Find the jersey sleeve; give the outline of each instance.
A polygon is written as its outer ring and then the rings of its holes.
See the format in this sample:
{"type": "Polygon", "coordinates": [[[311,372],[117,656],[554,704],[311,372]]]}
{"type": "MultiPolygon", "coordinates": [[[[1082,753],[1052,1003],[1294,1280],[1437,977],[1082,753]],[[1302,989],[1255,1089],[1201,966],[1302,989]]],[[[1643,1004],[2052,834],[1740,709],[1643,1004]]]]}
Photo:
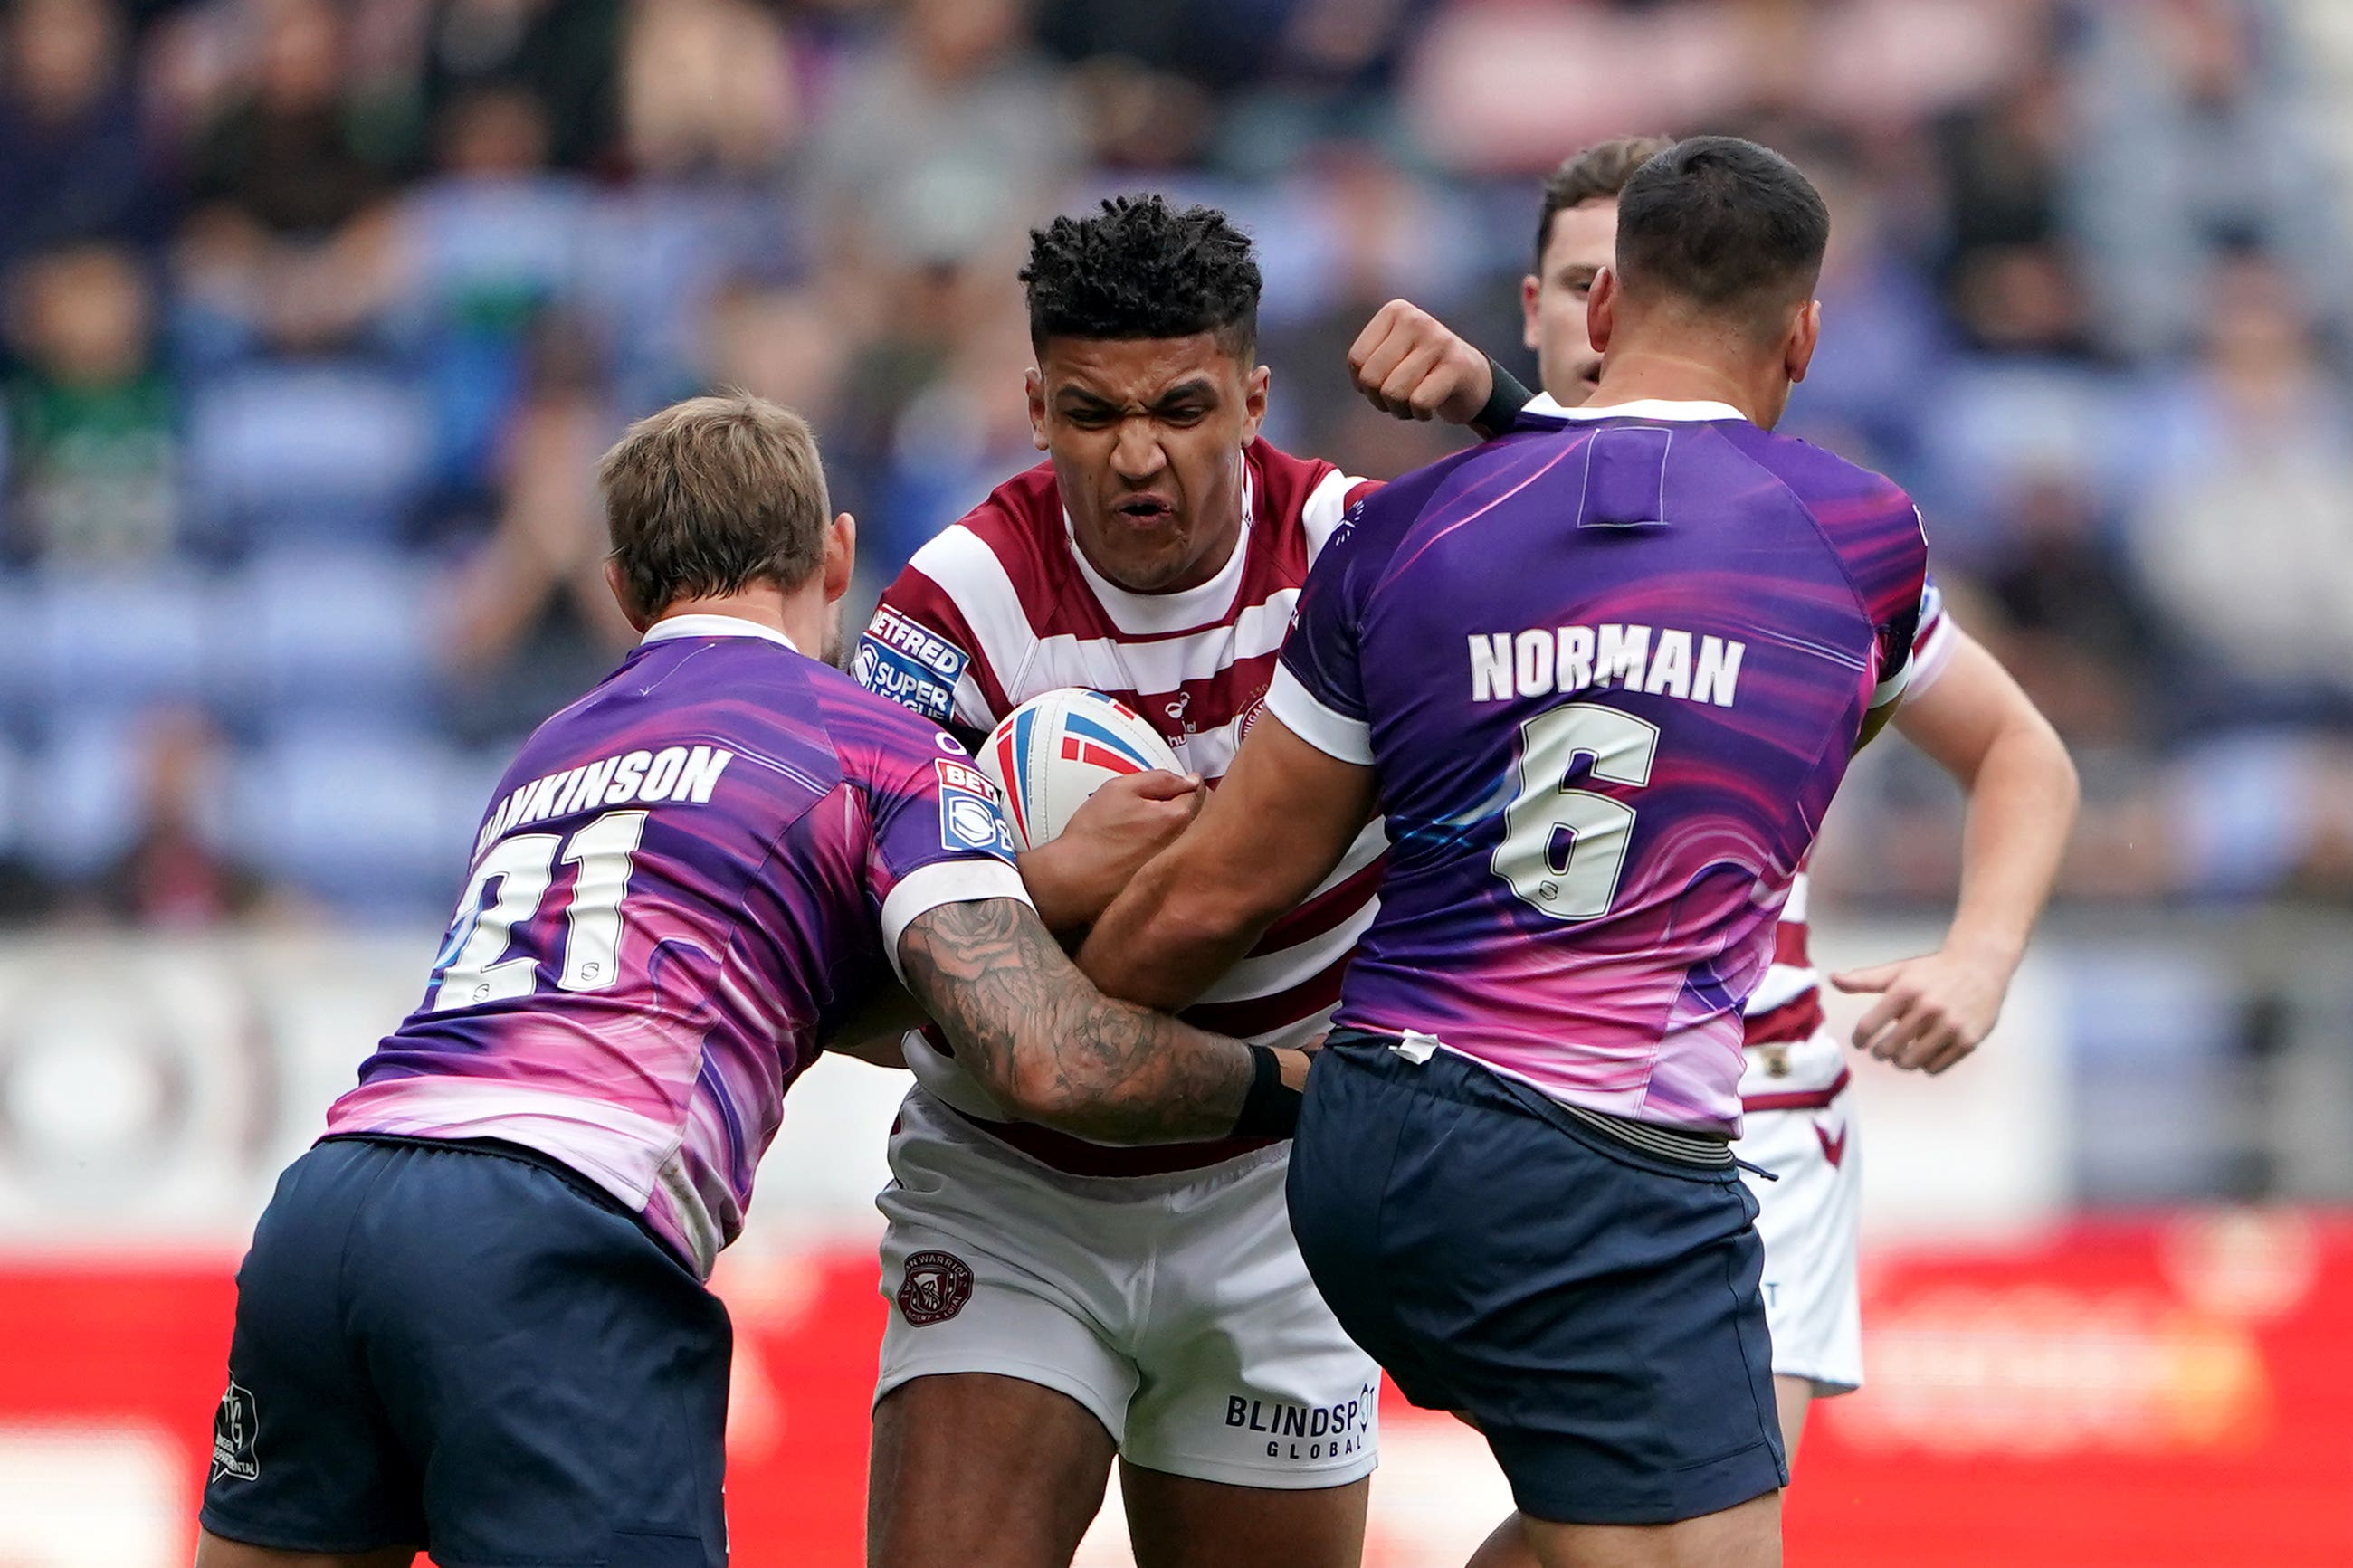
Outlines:
{"type": "Polygon", "coordinates": [[[1319,554],[1302,592],[1294,624],[1287,637],[1266,700],[1266,708],[1304,741],[1339,761],[1369,767],[1374,760],[1368,715],[1362,688],[1360,637],[1365,606],[1389,552],[1383,543],[1395,489],[1366,493],[1352,503],[1319,554]]]}
{"type": "Polygon", "coordinates": [[[1891,499],[1866,524],[1852,531],[1846,542],[1847,563],[1874,627],[1877,676],[1869,704],[1875,710],[1903,698],[1915,678],[1917,660],[1916,647],[1928,619],[1926,602],[1929,592],[1925,531],[1918,508],[1893,483],[1883,484],[1891,499]]]}
{"type": "Polygon", "coordinates": [[[1000,717],[989,695],[996,683],[978,653],[979,641],[952,598],[938,584],[912,564],[888,587],[854,652],[849,672],[864,689],[902,704],[925,720],[972,738],[986,736],[1000,717]]]}
{"type": "Polygon", "coordinates": [[[1925,581],[1918,627],[1913,642],[1911,676],[1906,689],[1907,699],[1915,699],[1927,690],[1942,675],[1949,663],[1959,632],[1947,614],[1941,592],[1932,574],[1925,581]]]}
{"type": "Polygon", "coordinates": [[[870,894],[877,903],[885,952],[897,971],[899,939],[915,918],[944,904],[999,898],[1030,902],[1014,862],[1014,840],[999,812],[994,788],[955,739],[930,725],[901,724],[849,761],[867,807],[866,875],[870,894]]]}

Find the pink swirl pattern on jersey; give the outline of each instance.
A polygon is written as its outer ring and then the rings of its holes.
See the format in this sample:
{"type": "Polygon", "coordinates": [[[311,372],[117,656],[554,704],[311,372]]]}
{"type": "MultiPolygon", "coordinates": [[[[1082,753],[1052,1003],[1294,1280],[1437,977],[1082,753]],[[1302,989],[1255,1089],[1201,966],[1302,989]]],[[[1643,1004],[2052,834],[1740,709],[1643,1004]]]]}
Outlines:
{"type": "Polygon", "coordinates": [[[1359,505],[1311,574],[1270,709],[1334,755],[1372,758],[1393,846],[1377,915],[1346,973],[1337,1021],[1373,1030],[1421,1033],[1570,1103],[1670,1127],[1737,1132],[1743,1007],[1771,962],[1779,912],[1841,776],[1869,704],[1895,687],[1919,623],[1926,554],[1915,507],[1894,485],[1799,442],[1771,437],[1731,415],[1666,414],[1550,422],[1408,476],[1359,505]],[[1599,911],[1554,912],[1580,837],[1607,882],[1599,911]],[[1530,721],[1566,739],[1543,756],[1530,721]]]}
{"type": "Polygon", "coordinates": [[[778,642],[749,634],[649,639],[598,688],[542,725],[511,765],[486,816],[473,873],[422,1004],[361,1067],[359,1084],[330,1110],[330,1133],[504,1139],[541,1151],[589,1178],[642,1216],[700,1274],[740,1229],[760,1156],[776,1132],[786,1092],[834,1029],[887,977],[886,942],[921,909],[961,896],[1022,896],[987,787],[956,743],[933,726],[778,642]],[[627,813],[643,814],[627,857],[583,849],[628,837],[627,813]],[[596,948],[606,907],[617,919],[609,972],[596,948]],[[501,938],[501,907],[519,885],[521,914],[501,938]],[[697,775],[661,760],[703,748],[697,775]]]}

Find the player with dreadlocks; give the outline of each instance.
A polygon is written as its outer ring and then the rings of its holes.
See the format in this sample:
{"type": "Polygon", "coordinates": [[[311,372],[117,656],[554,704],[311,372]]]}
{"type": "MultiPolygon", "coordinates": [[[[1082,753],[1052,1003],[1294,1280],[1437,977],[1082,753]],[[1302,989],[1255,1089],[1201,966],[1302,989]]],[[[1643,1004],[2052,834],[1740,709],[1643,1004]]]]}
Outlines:
{"type": "MultiPolygon", "coordinates": [[[[904,1053],[918,1075],[892,1140],[883,1287],[894,1304],[881,1352],[870,1491],[871,1563],[1063,1568],[1097,1510],[1115,1457],[1138,1563],[1353,1568],[1361,1552],[1379,1374],[1335,1321],[1300,1261],[1284,1207],[1288,1143],[1258,1140],[1116,1151],[1017,1120],[943,1053],[911,1037],[904,1053]]],[[[1050,928],[1076,932],[1189,820],[1259,710],[1307,569],[1368,482],[1276,449],[1260,437],[1270,385],[1253,342],[1261,276],[1248,239],[1219,213],[1145,195],[1037,230],[1023,279],[1037,362],[1027,385],[1035,444],[1049,460],[1010,480],[921,551],[887,593],[854,658],[858,678],[971,741],[1038,694],[1076,685],[1116,695],[1155,725],[1192,776],[1150,773],[1107,784],[1059,838],[1022,857],[1023,877],[1050,928]]],[[[1340,867],[1190,1016],[1261,1043],[1298,1043],[1322,1032],[1348,954],[1371,919],[1386,841],[1367,824],[1340,867]]],[[[1471,346],[1419,317],[1384,326],[1386,405],[1492,426],[1526,397],[1471,346]]]]}

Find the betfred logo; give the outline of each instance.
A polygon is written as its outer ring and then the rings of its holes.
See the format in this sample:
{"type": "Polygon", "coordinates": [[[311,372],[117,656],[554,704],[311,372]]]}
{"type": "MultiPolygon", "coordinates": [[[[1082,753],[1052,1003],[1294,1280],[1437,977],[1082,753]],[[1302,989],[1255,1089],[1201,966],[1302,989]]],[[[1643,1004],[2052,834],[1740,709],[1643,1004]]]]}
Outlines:
{"type": "Polygon", "coordinates": [[[912,1326],[925,1326],[955,1318],[971,1298],[975,1279],[969,1266],[950,1252],[926,1248],[909,1255],[895,1301],[902,1314],[912,1326]]]}

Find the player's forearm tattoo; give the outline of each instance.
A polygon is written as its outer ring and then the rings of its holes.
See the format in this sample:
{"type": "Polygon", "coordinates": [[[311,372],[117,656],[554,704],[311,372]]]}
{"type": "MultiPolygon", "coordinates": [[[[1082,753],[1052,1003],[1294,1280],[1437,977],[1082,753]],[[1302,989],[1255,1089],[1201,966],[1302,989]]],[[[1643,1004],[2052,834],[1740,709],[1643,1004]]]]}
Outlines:
{"type": "Polygon", "coordinates": [[[909,987],[946,1032],[957,1054],[990,1088],[1030,1118],[1082,1136],[1119,1142],[1184,1141],[1222,1136],[1232,1129],[1249,1089],[1252,1068],[1246,1047],[1138,1006],[1104,996],[1078,971],[1029,908],[1013,900],[984,900],[941,905],[911,921],[902,937],[901,960],[909,987]]]}

